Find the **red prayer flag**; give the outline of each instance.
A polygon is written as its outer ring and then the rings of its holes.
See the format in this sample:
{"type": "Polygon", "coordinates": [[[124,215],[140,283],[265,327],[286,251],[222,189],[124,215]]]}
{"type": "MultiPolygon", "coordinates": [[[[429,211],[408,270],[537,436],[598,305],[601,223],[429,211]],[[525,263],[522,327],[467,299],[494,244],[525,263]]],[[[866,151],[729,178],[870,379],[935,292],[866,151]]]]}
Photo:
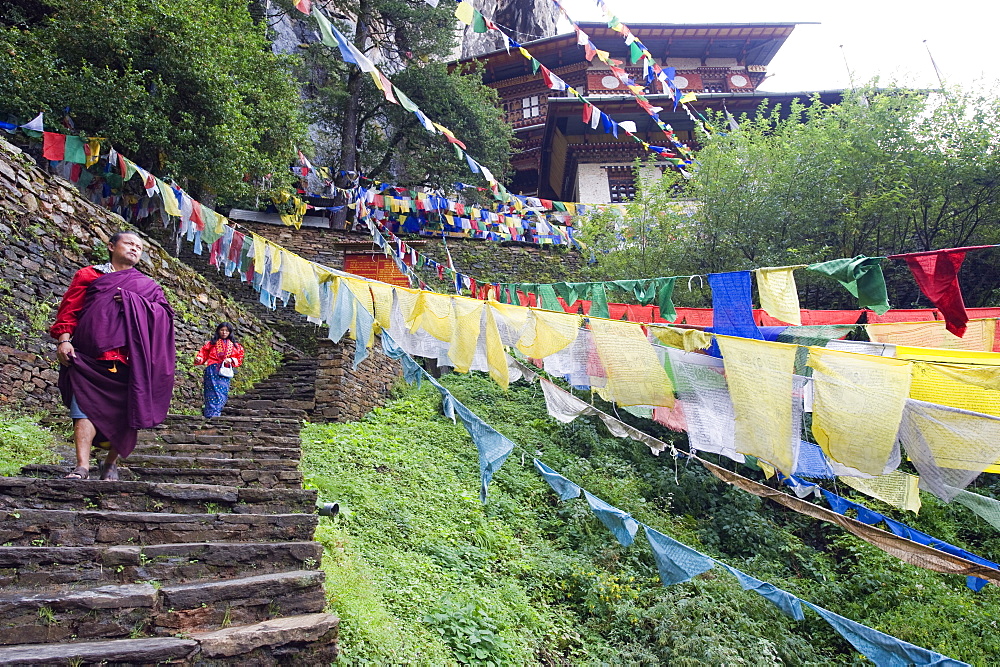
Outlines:
{"type": "Polygon", "coordinates": [[[311,0],[297,0],[295,3],[295,7],[300,11],[305,14],[310,14],[311,10],[311,0]]]}
{"type": "Polygon", "coordinates": [[[205,227],[205,225],[201,210],[201,203],[192,199],[192,211],[190,217],[191,221],[194,225],[196,230],[203,231],[205,227]]]}
{"type": "Polygon", "coordinates": [[[593,109],[593,105],[589,103],[585,102],[582,109],[582,122],[585,124],[589,124],[591,119],[593,109]]]}
{"type": "Polygon", "coordinates": [[[891,259],[902,259],[906,261],[920,289],[942,314],[946,324],[946,329],[954,335],[960,337],[964,336],[968,319],[958,279],[958,273],[968,250],[993,246],[978,246],[890,256],[891,259]]]}
{"type": "Polygon", "coordinates": [[[49,160],[64,160],[65,148],[66,135],[59,133],[47,132],[43,132],[43,157],[49,160]]]}

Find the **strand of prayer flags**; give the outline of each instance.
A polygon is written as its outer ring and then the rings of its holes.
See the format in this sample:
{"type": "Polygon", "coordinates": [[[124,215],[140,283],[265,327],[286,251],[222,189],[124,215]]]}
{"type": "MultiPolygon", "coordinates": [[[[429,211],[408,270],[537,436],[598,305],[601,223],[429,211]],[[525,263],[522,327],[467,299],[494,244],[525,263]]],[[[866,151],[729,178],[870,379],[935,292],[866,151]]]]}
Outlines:
{"type": "MultiPolygon", "coordinates": [[[[496,31],[504,38],[508,53],[512,47],[531,63],[533,71],[540,75],[548,88],[555,91],[568,93],[583,103],[582,120],[593,129],[603,128],[605,132],[617,138],[619,131],[642,145],[645,150],[658,155],[673,166],[680,168],[686,164],[690,164],[692,152],[675,138],[669,125],[662,123],[656,115],[661,108],[651,106],[645,98],[629,88],[645,111],[652,114],[658,126],[686,159],[679,158],[663,146],[651,145],[613,119],[610,115],[599,109],[593,102],[546,67],[525,48],[475,9],[469,0],[459,0],[455,13],[456,17],[467,25],[473,26],[477,32],[496,31]]],[[[624,75],[624,71],[608,63],[619,78],[624,75]]],[[[622,80],[629,87],[629,81],[626,75],[622,80]]]]}
{"type": "Polygon", "coordinates": [[[496,179],[488,168],[470,156],[466,151],[466,145],[454,135],[450,129],[433,121],[425,114],[400,90],[355,46],[334,26],[318,7],[313,6],[312,15],[318,24],[322,43],[332,48],[338,48],[345,62],[357,65],[363,72],[368,73],[387,101],[400,106],[414,114],[424,129],[431,134],[441,134],[454,148],[459,159],[464,159],[472,172],[479,174],[486,180],[495,197],[501,201],[508,201],[510,196],[506,188],[496,179]]]}
{"type": "MultiPolygon", "coordinates": [[[[557,0],[552,0],[561,13],[574,28],[578,37],[578,44],[584,47],[586,60],[591,61],[595,56],[609,67],[614,75],[621,81],[640,107],[647,113],[664,133],[685,159],[686,164],[693,162],[693,151],[677,139],[671,126],[660,119],[658,115],[662,108],[653,106],[644,96],[644,87],[636,85],[623,68],[619,67],[621,63],[610,58],[610,53],[596,48],[589,36],[569,14],[563,5],[557,0]]],[[[699,122],[687,107],[685,102],[697,99],[693,92],[682,96],[673,81],[674,75],[674,68],[661,69],[645,47],[639,48],[639,43],[629,30],[630,41],[626,38],[634,62],[637,62],[636,49],[643,60],[643,66],[647,83],[651,83],[654,79],[658,79],[673,98],[675,111],[679,103],[684,103],[684,110],[695,123],[699,122]]],[[[615,16],[614,21],[609,21],[609,27],[620,32],[627,29],[615,16]]]]}
{"type": "MultiPolygon", "coordinates": [[[[641,59],[643,68],[644,80],[647,86],[651,86],[655,80],[659,80],[665,93],[671,96],[674,102],[674,111],[680,105],[692,121],[702,126],[707,133],[712,134],[712,129],[702,114],[692,112],[687,103],[698,100],[695,92],[681,93],[674,80],[676,71],[674,67],[661,68],[655,61],[651,53],[639,39],[604,2],[600,0],[597,4],[603,11],[609,28],[621,34],[625,43],[629,47],[631,63],[635,64],[641,59]]],[[[585,46],[587,53],[591,51],[598,52],[586,34],[572,18],[558,0],[553,0],[564,16],[574,27],[578,36],[578,43],[585,46]]],[[[730,120],[731,125],[735,125],[735,120],[725,111],[730,120]]]]}
{"type": "MultiPolygon", "coordinates": [[[[623,546],[629,547],[641,526],[652,549],[655,563],[663,585],[668,586],[688,581],[718,565],[735,576],[744,590],[751,590],[761,595],[788,616],[796,620],[804,620],[803,605],[809,607],[830,624],[832,628],[860,652],[877,664],[960,665],[966,664],[883,633],[819,607],[773,585],[748,575],[733,567],[673,539],[649,526],[634,519],[629,513],[612,506],[534,458],[533,463],[537,471],[562,501],[578,498],[583,495],[594,514],[612,533],[623,546]]],[[[712,471],[728,472],[705,461],[698,460],[712,471]]],[[[993,571],[999,577],[1000,572],[993,571]]]]}

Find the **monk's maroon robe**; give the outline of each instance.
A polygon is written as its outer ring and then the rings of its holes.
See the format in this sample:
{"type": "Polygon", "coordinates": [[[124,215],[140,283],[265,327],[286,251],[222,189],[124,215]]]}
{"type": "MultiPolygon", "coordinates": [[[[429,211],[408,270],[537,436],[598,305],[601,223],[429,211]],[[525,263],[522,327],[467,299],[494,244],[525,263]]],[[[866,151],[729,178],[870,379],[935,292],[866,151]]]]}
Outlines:
{"type": "Polygon", "coordinates": [[[75,356],[70,365],[61,368],[59,384],[64,403],[68,406],[73,395],[82,410],[122,457],[127,457],[135,447],[138,429],[150,428],[162,422],[168,411],[174,383],[175,367],[175,351],[173,313],[160,287],[150,278],[133,268],[102,275],[89,286],[73,337],[75,356]],[[129,367],[117,364],[115,373],[108,373],[108,363],[96,360],[100,353],[117,348],[127,348],[129,356],[129,367]],[[115,294],[122,294],[121,304],[114,300],[115,294]]]}

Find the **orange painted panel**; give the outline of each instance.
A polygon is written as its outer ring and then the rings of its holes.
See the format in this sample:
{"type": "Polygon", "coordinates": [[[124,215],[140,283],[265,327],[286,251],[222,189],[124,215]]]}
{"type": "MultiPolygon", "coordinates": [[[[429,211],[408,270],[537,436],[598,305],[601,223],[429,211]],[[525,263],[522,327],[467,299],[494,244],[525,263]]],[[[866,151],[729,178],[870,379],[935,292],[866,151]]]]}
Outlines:
{"type": "Polygon", "coordinates": [[[353,274],[391,284],[404,287],[409,287],[409,281],[396,267],[393,261],[388,256],[354,253],[346,253],[344,261],[344,271],[353,274]]]}

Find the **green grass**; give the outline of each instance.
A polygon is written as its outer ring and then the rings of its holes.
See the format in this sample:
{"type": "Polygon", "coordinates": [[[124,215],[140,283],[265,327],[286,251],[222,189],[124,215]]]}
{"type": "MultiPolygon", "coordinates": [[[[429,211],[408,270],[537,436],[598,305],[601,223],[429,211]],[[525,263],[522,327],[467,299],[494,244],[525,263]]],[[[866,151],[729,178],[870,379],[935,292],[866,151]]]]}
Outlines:
{"type": "Polygon", "coordinates": [[[18,474],[22,466],[30,464],[56,462],[58,458],[53,449],[56,443],[56,438],[52,432],[38,423],[43,415],[20,415],[3,409],[0,413],[0,475],[7,476],[18,474]]]}
{"type": "MultiPolygon", "coordinates": [[[[341,643],[345,663],[484,664],[848,664],[865,661],[811,611],[802,623],[788,619],[758,595],[742,591],[733,577],[718,568],[669,589],[660,585],[646,539],[640,534],[631,548],[621,548],[580,498],[560,504],[530,464],[533,455],[593,493],[666,534],[828,609],[906,640],[976,664],[995,664],[1000,658],[996,628],[1000,599],[995,586],[976,594],[964,588],[964,578],[933,573],[904,564],[836,528],[787,511],[719,482],[702,468],[651,455],[644,445],[608,437],[601,426],[582,418],[564,426],[547,417],[538,386],[515,385],[506,393],[481,376],[449,376],[443,381],[461,401],[520,446],[495,477],[486,506],[479,503],[476,451],[464,429],[439,416],[440,398],[432,388],[406,389],[402,397],[353,424],[309,425],[303,432],[303,471],[322,501],[338,501],[343,509],[337,518],[323,519],[316,537],[322,542],[330,610],[341,616],[341,643]]],[[[990,557],[995,535],[969,529],[971,514],[925,499],[927,509],[919,519],[895,517],[990,557]]]]}

